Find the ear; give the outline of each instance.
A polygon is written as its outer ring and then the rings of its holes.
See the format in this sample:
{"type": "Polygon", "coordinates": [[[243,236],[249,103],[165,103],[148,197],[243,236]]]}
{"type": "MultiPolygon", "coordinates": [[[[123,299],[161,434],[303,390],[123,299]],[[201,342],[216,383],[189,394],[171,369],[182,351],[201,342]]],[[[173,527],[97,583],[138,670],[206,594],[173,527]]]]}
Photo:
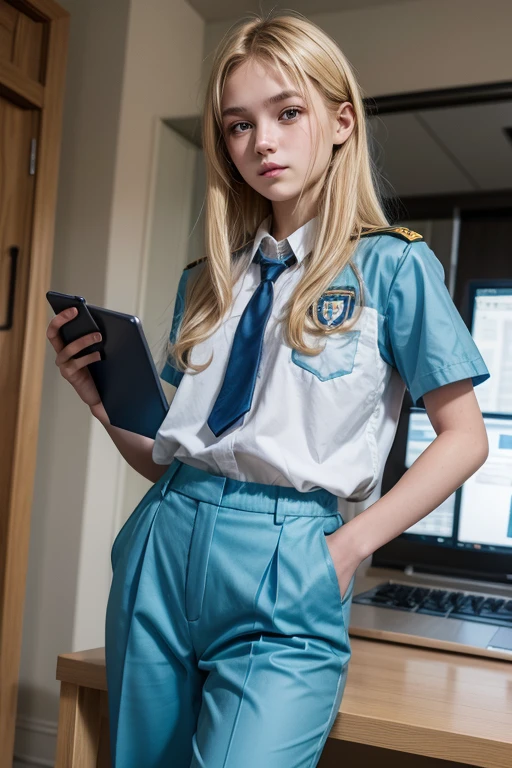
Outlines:
{"type": "Polygon", "coordinates": [[[333,140],[333,144],[343,144],[350,136],[355,126],[355,115],[353,105],[348,100],[339,105],[337,112],[336,119],[337,124],[334,131],[333,140]]]}

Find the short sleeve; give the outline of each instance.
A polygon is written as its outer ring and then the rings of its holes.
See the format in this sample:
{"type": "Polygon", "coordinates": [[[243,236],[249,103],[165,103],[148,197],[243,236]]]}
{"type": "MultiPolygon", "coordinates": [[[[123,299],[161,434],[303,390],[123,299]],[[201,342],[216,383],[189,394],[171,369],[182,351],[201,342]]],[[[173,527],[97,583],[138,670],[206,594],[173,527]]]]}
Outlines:
{"type": "MultiPolygon", "coordinates": [[[[185,296],[186,284],[189,272],[188,270],[184,270],[180,279],[176,296],[172,322],[169,337],[170,342],[174,343],[182,320],[185,306],[185,296]]],[[[177,388],[184,374],[173,366],[171,357],[167,357],[160,373],[160,377],[177,388]]]]}
{"type": "Polygon", "coordinates": [[[454,304],[444,280],[444,269],[440,261],[424,241],[416,241],[407,246],[401,258],[391,284],[385,314],[385,325],[387,330],[386,349],[390,358],[389,362],[397,369],[412,397],[414,404],[424,408],[423,394],[440,386],[470,377],[474,387],[488,379],[490,374],[470,332],[454,304]]]}

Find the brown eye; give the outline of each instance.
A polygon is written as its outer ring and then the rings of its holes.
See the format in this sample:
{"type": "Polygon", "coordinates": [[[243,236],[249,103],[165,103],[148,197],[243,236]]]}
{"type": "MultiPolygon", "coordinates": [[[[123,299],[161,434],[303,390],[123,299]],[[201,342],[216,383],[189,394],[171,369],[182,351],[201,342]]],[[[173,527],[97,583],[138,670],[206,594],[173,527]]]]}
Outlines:
{"type": "MultiPolygon", "coordinates": [[[[229,134],[243,133],[247,131],[239,131],[235,130],[240,126],[246,126],[251,124],[245,121],[244,122],[240,122],[233,125],[228,129],[229,134]]],[[[297,116],[301,114],[304,110],[301,108],[294,107],[292,108],[288,108],[281,113],[280,117],[291,112],[293,113],[297,113],[297,116]]],[[[292,117],[292,118],[288,120],[284,120],[284,122],[290,122],[296,119],[296,117],[292,117]]]]}

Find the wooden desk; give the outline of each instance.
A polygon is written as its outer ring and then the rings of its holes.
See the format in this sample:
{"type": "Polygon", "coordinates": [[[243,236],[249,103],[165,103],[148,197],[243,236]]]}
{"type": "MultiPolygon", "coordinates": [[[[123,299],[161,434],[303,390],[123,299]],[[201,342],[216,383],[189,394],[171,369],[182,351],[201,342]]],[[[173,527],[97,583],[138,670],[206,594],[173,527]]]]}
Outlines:
{"type": "MultiPolygon", "coordinates": [[[[352,654],[346,687],[339,714],[333,726],[319,766],[351,768],[372,765],[414,768],[469,765],[490,768],[512,768],[512,663],[351,637],[352,654]]],[[[56,768],[109,768],[108,717],[104,648],[98,648],[77,653],[58,655],[57,677],[61,682],[61,694],[56,768]]]]}
{"type": "Polygon", "coordinates": [[[59,717],[55,768],[111,768],[110,753],[108,701],[104,647],[95,649],[58,656],[56,678],[61,681],[59,717]]]}

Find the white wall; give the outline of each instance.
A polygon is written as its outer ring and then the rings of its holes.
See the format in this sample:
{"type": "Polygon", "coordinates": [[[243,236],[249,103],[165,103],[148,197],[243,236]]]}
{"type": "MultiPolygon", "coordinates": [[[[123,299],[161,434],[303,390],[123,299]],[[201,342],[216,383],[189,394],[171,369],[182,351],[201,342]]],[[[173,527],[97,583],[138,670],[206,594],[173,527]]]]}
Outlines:
{"type": "MultiPolygon", "coordinates": [[[[71,15],[71,33],[66,86],[54,257],[50,287],[63,292],[79,293],[92,302],[138,314],[143,305],[142,274],[147,243],[145,229],[151,188],[154,145],[160,119],[197,113],[197,92],[201,69],[204,25],[201,17],[183,0],[60,0],[71,15]]],[[[54,350],[47,345],[37,459],[24,622],[16,744],[17,765],[54,765],[59,689],[55,676],[57,654],[104,645],[104,615],[111,577],[110,547],[124,514],[125,473],[128,468],[105,431],[57,371],[54,350]]],[[[169,285],[169,296],[173,295],[177,285],[169,285]]]]}
{"type": "MultiPolygon", "coordinates": [[[[198,111],[197,96],[201,72],[204,22],[184,0],[132,0],[127,42],[109,239],[104,301],[106,306],[140,316],[144,300],[143,292],[146,239],[153,179],[152,170],[158,126],[162,118],[190,115],[198,111]]],[[[123,506],[126,472],[134,472],[122,458],[102,426],[94,420],[91,437],[90,458],[83,515],[82,547],[76,599],[73,650],[104,645],[104,613],[111,576],[109,554],[103,548],[110,545],[128,511],[123,506]],[[102,553],[98,560],[98,546],[102,553]]],[[[177,286],[169,284],[169,296],[174,295],[177,286]]]]}
{"type": "MultiPolygon", "coordinates": [[[[150,350],[159,370],[162,364],[164,349],[172,322],[175,293],[184,266],[195,257],[190,248],[195,243],[196,233],[193,205],[195,198],[194,182],[200,153],[198,149],[178,134],[162,120],[156,126],[157,135],[154,146],[153,168],[147,230],[144,247],[144,265],[140,290],[143,297],[138,315],[141,319],[150,350]]],[[[127,466],[119,526],[135,507],[151,485],[149,481],[127,466]]],[[[176,389],[162,380],[162,385],[169,401],[176,389]]]]}

